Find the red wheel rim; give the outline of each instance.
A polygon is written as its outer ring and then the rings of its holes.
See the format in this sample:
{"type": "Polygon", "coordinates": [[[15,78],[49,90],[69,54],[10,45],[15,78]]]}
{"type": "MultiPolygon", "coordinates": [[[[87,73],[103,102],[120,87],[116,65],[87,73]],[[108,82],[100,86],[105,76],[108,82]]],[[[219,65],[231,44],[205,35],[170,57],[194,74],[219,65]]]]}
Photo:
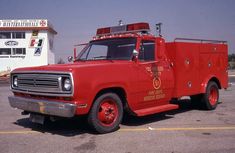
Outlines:
{"type": "Polygon", "coordinates": [[[115,101],[111,99],[106,99],[102,101],[99,107],[98,116],[98,118],[100,122],[103,126],[109,126],[113,125],[116,121],[119,114],[118,113],[118,109],[117,105],[115,101]]]}
{"type": "Polygon", "coordinates": [[[212,87],[210,90],[209,97],[209,101],[211,105],[215,105],[217,103],[218,99],[218,91],[216,87],[212,87]]]}

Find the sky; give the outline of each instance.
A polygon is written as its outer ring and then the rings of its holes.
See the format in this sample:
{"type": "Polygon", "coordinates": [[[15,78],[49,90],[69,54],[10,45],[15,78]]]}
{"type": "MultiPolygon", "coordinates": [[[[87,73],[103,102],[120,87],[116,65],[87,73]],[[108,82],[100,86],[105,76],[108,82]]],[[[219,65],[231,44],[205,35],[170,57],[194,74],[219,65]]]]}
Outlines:
{"type": "Polygon", "coordinates": [[[61,58],[66,62],[68,56],[73,55],[73,45],[80,43],[87,43],[95,34],[97,28],[118,25],[118,21],[122,20],[124,24],[139,22],[148,22],[152,28],[151,32],[155,35],[154,25],[159,22],[163,23],[162,28],[162,34],[166,41],[172,41],[177,37],[222,40],[228,41],[229,49],[229,53],[235,53],[235,0],[163,0],[83,0],[0,0],[0,19],[47,19],[53,24],[54,28],[58,33],[55,37],[54,46],[55,46],[56,62],[61,58]]]}

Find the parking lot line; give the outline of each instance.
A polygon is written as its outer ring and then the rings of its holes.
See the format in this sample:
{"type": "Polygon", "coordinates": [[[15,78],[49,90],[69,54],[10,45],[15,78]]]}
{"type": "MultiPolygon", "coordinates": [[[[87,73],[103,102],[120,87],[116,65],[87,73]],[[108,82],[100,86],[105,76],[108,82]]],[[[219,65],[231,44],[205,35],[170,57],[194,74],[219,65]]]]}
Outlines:
{"type": "MultiPolygon", "coordinates": [[[[191,131],[208,130],[206,131],[215,130],[235,130],[235,126],[228,126],[226,127],[179,127],[163,128],[154,128],[150,127],[142,128],[122,128],[117,131],[121,132],[129,132],[146,131],[191,131]]],[[[14,131],[0,131],[0,135],[15,134],[38,134],[42,132],[35,131],[23,130],[25,131],[21,130],[16,130],[14,131]]]]}
{"type": "Polygon", "coordinates": [[[231,126],[227,127],[180,127],[164,128],[154,128],[150,127],[146,128],[124,128],[119,130],[120,132],[124,132],[139,131],[191,131],[206,130],[235,130],[235,127],[234,126],[231,126]]]}
{"type": "Polygon", "coordinates": [[[30,134],[39,133],[41,132],[33,131],[29,131],[25,130],[27,131],[0,131],[0,135],[7,134],[30,134]]]}

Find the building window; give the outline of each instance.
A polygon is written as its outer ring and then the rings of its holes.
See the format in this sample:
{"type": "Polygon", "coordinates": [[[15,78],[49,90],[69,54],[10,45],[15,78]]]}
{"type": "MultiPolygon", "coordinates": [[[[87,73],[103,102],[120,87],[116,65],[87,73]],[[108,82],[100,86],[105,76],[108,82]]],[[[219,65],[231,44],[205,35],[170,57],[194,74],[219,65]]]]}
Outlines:
{"type": "Polygon", "coordinates": [[[24,39],[25,37],[25,32],[0,32],[0,39],[12,39],[10,38],[15,39],[24,39]]]}
{"type": "Polygon", "coordinates": [[[13,50],[13,55],[25,55],[26,53],[26,49],[24,48],[12,48],[13,50]]]}
{"type": "Polygon", "coordinates": [[[26,55],[26,48],[0,48],[0,55],[26,55]]]}
{"type": "Polygon", "coordinates": [[[15,39],[24,39],[25,37],[25,32],[12,32],[12,38],[15,39]]]}
{"type": "Polygon", "coordinates": [[[0,39],[7,39],[11,38],[11,32],[0,32],[0,39]]]}
{"type": "Polygon", "coordinates": [[[0,55],[11,55],[11,48],[0,48],[0,55]]]}

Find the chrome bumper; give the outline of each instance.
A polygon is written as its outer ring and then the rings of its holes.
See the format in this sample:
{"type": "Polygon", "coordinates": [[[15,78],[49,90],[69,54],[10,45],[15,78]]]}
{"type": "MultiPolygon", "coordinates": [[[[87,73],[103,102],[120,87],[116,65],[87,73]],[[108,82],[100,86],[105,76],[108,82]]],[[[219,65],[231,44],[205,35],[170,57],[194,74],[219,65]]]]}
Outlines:
{"type": "Polygon", "coordinates": [[[54,101],[40,100],[28,98],[24,98],[16,96],[10,96],[8,97],[11,107],[21,109],[26,111],[33,112],[50,115],[64,117],[73,117],[75,114],[76,109],[76,105],[75,104],[65,103],[54,101]]]}

